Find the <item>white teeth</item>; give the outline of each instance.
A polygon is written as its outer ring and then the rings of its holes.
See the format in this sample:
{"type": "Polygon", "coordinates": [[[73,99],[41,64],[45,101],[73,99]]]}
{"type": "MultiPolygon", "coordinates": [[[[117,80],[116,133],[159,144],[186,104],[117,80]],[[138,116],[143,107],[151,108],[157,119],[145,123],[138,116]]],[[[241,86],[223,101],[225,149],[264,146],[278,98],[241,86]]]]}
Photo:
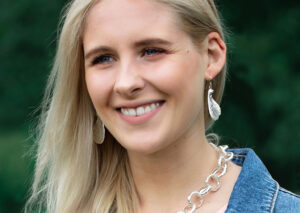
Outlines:
{"type": "Polygon", "coordinates": [[[151,109],[148,105],[145,109],[145,113],[147,113],[151,111],[151,109]]]}
{"type": "Polygon", "coordinates": [[[135,114],[140,115],[145,114],[145,111],[143,107],[138,107],[136,111],[137,113],[135,114]]]}
{"type": "Polygon", "coordinates": [[[156,108],[156,104],[152,103],[154,104],[151,104],[151,109],[155,109],[156,108]]]}
{"type": "Polygon", "coordinates": [[[121,112],[126,115],[129,115],[129,112],[126,110],[122,108],[121,107],[121,112]]]}
{"type": "Polygon", "coordinates": [[[152,103],[151,105],[147,105],[146,107],[141,106],[137,108],[131,108],[127,109],[121,108],[121,113],[128,116],[139,116],[150,112],[155,109],[159,106],[161,105],[158,103],[152,103]]]}
{"type": "Polygon", "coordinates": [[[129,115],[132,116],[136,116],[136,110],[134,109],[129,109],[128,112],[129,110],[129,115]]]}

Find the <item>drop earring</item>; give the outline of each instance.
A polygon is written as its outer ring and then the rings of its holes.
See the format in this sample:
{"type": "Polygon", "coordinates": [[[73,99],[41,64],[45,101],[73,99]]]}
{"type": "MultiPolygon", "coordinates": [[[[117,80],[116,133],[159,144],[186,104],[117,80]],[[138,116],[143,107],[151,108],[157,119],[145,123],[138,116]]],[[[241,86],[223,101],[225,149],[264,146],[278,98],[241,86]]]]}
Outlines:
{"type": "Polygon", "coordinates": [[[213,94],[214,90],[212,88],[212,84],[210,81],[208,92],[208,107],[209,113],[211,117],[214,121],[218,120],[219,116],[221,115],[221,109],[219,105],[213,98],[213,94]]]}
{"type": "Polygon", "coordinates": [[[96,144],[102,144],[104,142],[105,136],[105,127],[102,121],[97,117],[93,127],[93,139],[96,144]]]}

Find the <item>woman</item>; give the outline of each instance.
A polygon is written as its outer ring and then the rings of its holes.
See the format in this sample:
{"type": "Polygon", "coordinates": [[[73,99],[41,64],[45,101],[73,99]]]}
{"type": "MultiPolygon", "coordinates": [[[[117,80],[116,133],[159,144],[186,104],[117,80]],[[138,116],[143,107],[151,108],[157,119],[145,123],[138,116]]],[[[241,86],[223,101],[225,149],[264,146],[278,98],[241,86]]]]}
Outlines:
{"type": "Polygon", "coordinates": [[[222,27],[213,0],[103,0],[99,1],[75,0],[68,7],[60,37],[55,63],[50,77],[43,107],[44,111],[41,120],[36,169],[32,195],[26,209],[30,211],[35,207],[48,212],[98,212],[102,213],[115,212],[122,213],[177,212],[297,212],[300,208],[300,200],[298,196],[284,190],[271,177],[256,155],[249,149],[230,150],[209,142],[218,142],[217,135],[205,135],[206,131],[221,114],[219,105],[223,92],[225,80],[226,47],[222,27]]]}

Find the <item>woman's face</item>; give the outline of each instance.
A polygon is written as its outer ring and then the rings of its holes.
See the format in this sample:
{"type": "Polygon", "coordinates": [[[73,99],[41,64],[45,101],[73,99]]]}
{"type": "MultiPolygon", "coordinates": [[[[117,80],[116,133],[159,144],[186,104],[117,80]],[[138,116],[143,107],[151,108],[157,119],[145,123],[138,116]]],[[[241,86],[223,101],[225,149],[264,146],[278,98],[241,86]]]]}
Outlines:
{"type": "Polygon", "coordinates": [[[207,55],[196,47],[189,36],[178,26],[176,16],[164,5],[148,0],[102,0],[92,8],[87,18],[83,38],[86,82],[89,94],[98,115],[112,135],[118,140],[121,145],[129,151],[147,154],[154,153],[167,148],[169,146],[198,131],[204,130],[203,111],[203,97],[204,73],[207,66],[207,55]]]}

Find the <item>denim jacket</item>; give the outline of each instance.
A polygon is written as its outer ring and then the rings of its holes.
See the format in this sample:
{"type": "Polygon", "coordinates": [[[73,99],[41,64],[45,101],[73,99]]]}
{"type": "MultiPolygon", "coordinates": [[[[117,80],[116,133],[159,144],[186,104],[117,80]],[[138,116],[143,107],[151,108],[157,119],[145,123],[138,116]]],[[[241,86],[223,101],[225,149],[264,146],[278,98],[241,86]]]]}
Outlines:
{"type": "Polygon", "coordinates": [[[234,186],[227,209],[224,213],[282,213],[300,213],[300,196],[292,193],[280,187],[278,183],[274,180],[262,162],[254,152],[252,149],[244,148],[246,149],[230,149],[226,150],[234,153],[233,163],[234,163],[242,167],[240,174],[234,186]]]}

